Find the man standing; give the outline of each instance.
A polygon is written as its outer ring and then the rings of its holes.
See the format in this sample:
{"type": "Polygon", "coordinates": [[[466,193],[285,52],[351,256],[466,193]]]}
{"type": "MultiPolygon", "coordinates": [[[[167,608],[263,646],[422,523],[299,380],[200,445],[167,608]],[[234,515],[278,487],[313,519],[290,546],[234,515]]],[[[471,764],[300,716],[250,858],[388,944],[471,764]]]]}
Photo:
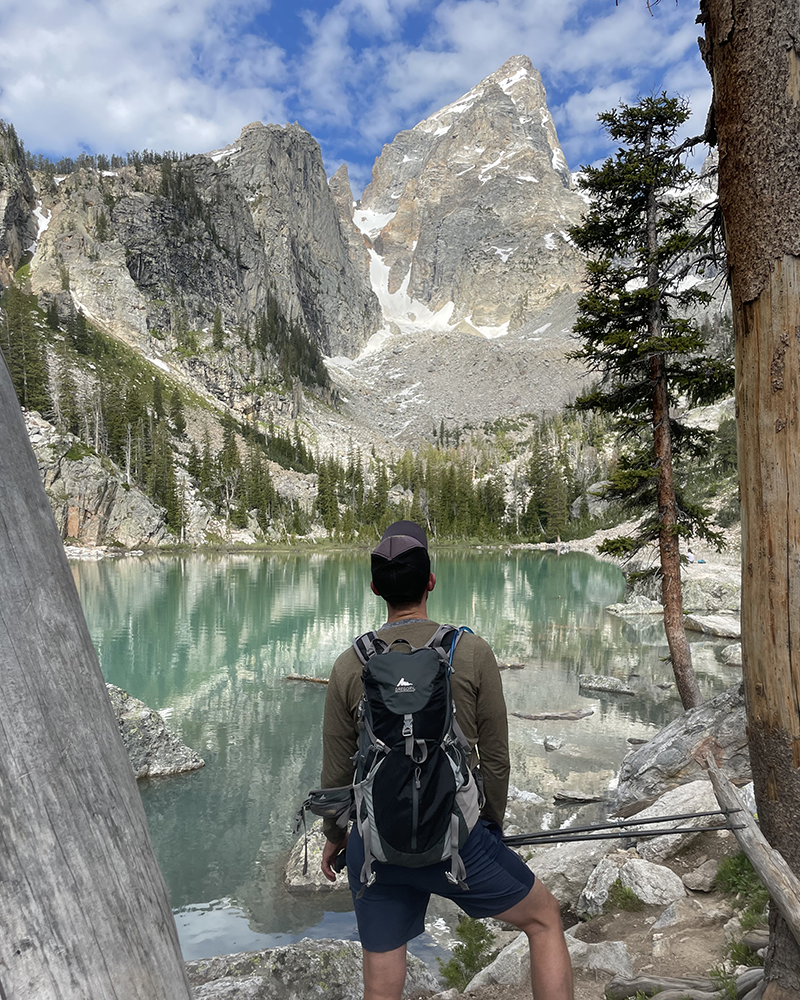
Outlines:
{"type": "MultiPolygon", "coordinates": [[[[425,913],[431,892],[451,898],[471,917],[493,917],[520,928],[529,938],[533,1000],[573,1000],[572,973],[557,901],[512,850],[502,843],[502,826],[506,805],[509,769],[507,714],[496,659],[486,641],[466,632],[455,647],[451,685],[459,725],[472,749],[471,768],[479,763],[486,797],[480,819],[460,851],[467,873],[468,890],[448,880],[448,862],[417,868],[374,862],[377,880],[364,890],[359,882],[365,853],[357,826],[348,835],[331,820],[324,820],[325,844],[321,867],[328,880],[335,881],[334,860],[344,850],[362,946],[365,1000],[400,1000],[405,980],[407,941],[423,932],[425,913]]],[[[398,521],[389,527],[372,553],[372,591],[387,603],[387,620],[377,634],[387,642],[402,638],[415,647],[425,645],[439,625],[427,617],[427,599],[435,586],[424,529],[412,521],[398,521]]],[[[358,709],[362,694],[362,665],[352,646],[336,659],[330,678],[325,704],[322,788],[346,786],[353,778],[353,757],[358,745],[358,709]]]]}

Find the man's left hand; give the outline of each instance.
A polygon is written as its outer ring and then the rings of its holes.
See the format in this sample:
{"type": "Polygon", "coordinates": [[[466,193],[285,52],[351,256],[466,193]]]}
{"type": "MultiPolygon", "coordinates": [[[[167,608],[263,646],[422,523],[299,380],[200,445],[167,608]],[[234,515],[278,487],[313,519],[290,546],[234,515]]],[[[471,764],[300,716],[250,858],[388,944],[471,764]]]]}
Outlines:
{"type": "Polygon", "coordinates": [[[333,865],[338,856],[345,851],[349,835],[346,835],[344,839],[340,842],[335,844],[326,839],[322,854],[321,869],[325,877],[332,882],[336,881],[336,874],[333,865]]]}

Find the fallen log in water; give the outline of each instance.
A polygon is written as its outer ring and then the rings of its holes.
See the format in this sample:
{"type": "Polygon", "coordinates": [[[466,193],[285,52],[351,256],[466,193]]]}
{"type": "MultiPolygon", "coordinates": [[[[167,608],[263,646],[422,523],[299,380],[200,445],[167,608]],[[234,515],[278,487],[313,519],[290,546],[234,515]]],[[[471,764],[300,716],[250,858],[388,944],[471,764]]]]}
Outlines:
{"type": "Polygon", "coordinates": [[[321,678],[304,675],[290,674],[284,679],[290,680],[301,681],[309,683],[324,684],[328,684],[328,678],[321,678]]]}
{"type": "Polygon", "coordinates": [[[557,721],[578,721],[594,714],[594,709],[583,709],[577,710],[559,712],[555,711],[546,711],[535,713],[511,712],[510,715],[527,720],[540,721],[552,720],[557,721]]]}

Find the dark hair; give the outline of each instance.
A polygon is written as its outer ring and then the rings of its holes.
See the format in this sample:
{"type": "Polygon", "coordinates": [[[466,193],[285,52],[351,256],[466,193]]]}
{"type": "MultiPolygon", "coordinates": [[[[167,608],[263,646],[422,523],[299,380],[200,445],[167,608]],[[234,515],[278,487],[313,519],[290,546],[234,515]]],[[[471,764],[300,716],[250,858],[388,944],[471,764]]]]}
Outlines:
{"type": "Polygon", "coordinates": [[[427,550],[419,545],[408,549],[391,559],[373,553],[371,557],[372,581],[379,594],[390,606],[400,609],[418,604],[425,593],[430,575],[430,558],[427,550]]]}

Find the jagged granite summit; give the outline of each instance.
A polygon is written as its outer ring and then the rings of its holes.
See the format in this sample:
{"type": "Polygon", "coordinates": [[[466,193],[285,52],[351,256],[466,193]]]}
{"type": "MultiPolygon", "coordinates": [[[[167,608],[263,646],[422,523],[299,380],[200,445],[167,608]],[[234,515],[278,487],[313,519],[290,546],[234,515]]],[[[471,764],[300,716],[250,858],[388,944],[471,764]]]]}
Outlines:
{"type": "Polygon", "coordinates": [[[387,319],[401,328],[454,329],[497,337],[520,327],[560,293],[579,291],[583,270],[581,259],[567,236],[568,227],[579,222],[585,202],[572,188],[572,179],[557,138],[540,75],[526,56],[515,56],[459,99],[385,145],[373,168],[372,180],[355,209],[353,220],[370,241],[371,279],[387,319]]]}

